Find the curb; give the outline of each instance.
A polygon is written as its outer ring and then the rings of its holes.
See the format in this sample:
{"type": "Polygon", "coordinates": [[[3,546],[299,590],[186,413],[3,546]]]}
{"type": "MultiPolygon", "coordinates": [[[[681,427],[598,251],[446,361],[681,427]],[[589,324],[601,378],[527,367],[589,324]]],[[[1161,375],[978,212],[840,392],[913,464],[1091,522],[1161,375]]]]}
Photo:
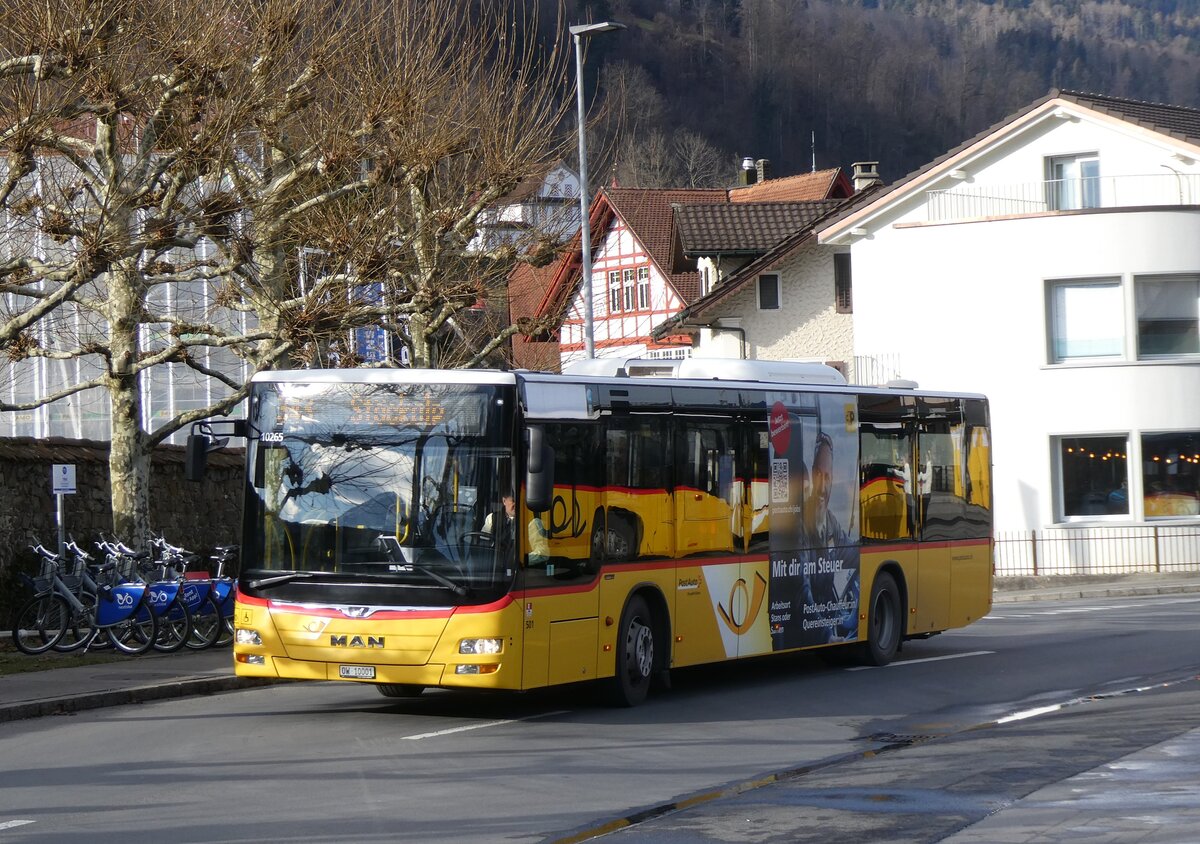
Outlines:
{"type": "Polygon", "coordinates": [[[117,689],[0,705],[0,723],[53,715],[67,715],[86,710],[138,703],[245,689],[276,684],[279,680],[251,678],[202,676],[191,678],[180,678],[167,682],[124,689],[117,689]]]}

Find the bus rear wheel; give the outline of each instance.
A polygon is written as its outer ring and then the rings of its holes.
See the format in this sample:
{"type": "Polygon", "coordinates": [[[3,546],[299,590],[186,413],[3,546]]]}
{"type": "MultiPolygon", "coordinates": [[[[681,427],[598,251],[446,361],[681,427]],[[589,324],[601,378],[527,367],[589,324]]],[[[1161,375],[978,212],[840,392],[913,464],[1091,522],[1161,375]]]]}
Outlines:
{"type": "Polygon", "coordinates": [[[654,673],[657,657],[654,623],[648,606],[642,596],[633,596],[625,607],[618,631],[616,662],[616,673],[609,688],[609,701],[617,706],[631,707],[642,703],[647,696],[654,673]]]}
{"type": "Polygon", "coordinates": [[[410,684],[376,684],[376,688],[381,695],[391,698],[414,698],[420,696],[423,692],[425,687],[420,685],[410,684]]]}
{"type": "Polygon", "coordinates": [[[891,662],[899,649],[903,622],[900,594],[896,582],[892,575],[886,572],[878,572],[873,582],[868,610],[867,629],[867,639],[864,650],[864,659],[869,665],[882,666],[891,662]]]}

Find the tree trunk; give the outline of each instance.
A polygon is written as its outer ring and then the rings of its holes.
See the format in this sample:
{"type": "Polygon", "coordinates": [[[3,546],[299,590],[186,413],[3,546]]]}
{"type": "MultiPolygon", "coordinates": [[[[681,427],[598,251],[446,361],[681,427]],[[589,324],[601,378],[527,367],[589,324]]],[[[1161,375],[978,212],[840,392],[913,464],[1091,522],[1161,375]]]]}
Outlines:
{"type": "Polygon", "coordinates": [[[141,417],[140,377],[135,367],[139,352],[139,325],[144,289],[134,258],[114,264],[109,274],[109,304],[110,348],[108,389],[112,409],[111,420],[109,464],[112,501],[113,529],[119,539],[139,549],[144,546],[149,534],[150,456],[141,417]]]}
{"type": "Polygon", "coordinates": [[[410,315],[408,325],[411,343],[411,367],[416,368],[432,368],[434,364],[432,357],[432,348],[428,334],[428,316],[418,312],[410,315]]]}

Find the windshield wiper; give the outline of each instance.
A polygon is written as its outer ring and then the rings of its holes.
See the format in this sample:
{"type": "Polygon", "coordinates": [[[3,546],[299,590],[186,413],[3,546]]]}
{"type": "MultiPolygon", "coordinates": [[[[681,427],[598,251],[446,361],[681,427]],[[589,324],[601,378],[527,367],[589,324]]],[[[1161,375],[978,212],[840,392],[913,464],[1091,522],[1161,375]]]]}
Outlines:
{"type": "Polygon", "coordinates": [[[308,572],[295,572],[259,579],[247,582],[247,586],[253,589],[268,587],[290,582],[299,579],[306,579],[314,577],[316,573],[308,572]]]}
{"type": "Polygon", "coordinates": [[[431,569],[425,567],[414,563],[408,563],[406,566],[420,572],[441,585],[449,589],[455,594],[461,597],[468,595],[468,590],[463,586],[431,569]]]}

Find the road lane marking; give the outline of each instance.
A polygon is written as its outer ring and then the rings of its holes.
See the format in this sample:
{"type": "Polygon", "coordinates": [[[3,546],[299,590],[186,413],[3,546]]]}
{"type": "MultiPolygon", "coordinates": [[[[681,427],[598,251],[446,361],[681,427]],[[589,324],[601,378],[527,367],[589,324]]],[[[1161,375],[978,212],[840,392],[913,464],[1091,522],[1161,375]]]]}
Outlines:
{"type": "Polygon", "coordinates": [[[0,831],[1,831],[35,823],[35,820],[11,820],[13,821],[0,822],[0,831]]]}
{"type": "Polygon", "coordinates": [[[996,720],[995,724],[1004,724],[1058,711],[1064,707],[1064,703],[1033,708],[1008,715],[996,720]]]}
{"type": "Polygon", "coordinates": [[[947,655],[894,662],[889,663],[884,666],[856,666],[845,669],[848,671],[858,671],[869,670],[880,667],[886,668],[912,665],[916,664],[949,660],[978,656],[994,654],[996,652],[990,651],[976,651],[957,654],[947,655]]]}
{"type": "Polygon", "coordinates": [[[410,735],[400,737],[406,740],[420,740],[480,729],[532,720],[569,713],[565,710],[538,714],[515,719],[508,719],[485,722],[419,734],[410,735]]]}

